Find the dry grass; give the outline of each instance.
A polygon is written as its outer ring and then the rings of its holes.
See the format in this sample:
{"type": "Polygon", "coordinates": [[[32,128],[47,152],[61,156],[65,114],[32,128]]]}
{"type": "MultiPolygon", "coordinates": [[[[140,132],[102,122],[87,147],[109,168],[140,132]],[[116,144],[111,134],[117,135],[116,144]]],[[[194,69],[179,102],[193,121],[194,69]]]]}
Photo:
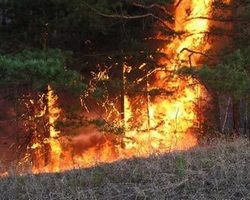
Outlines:
{"type": "Polygon", "coordinates": [[[105,199],[109,200],[114,199],[184,199],[250,199],[250,145],[249,141],[243,140],[239,140],[232,143],[221,142],[209,147],[204,147],[183,153],[174,153],[162,156],[155,156],[145,159],[135,159],[116,163],[108,165],[104,165],[89,169],[79,170],[58,174],[18,176],[0,179],[0,200],[64,200],[79,199],[77,200],[105,199]]]}

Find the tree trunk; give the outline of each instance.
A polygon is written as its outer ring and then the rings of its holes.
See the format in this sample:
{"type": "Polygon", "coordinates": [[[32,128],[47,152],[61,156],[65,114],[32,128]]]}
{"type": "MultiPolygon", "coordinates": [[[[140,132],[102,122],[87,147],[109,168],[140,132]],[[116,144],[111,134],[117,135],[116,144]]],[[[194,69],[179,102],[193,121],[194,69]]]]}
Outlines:
{"type": "Polygon", "coordinates": [[[244,112],[243,110],[244,114],[244,125],[243,123],[244,128],[243,126],[244,130],[243,131],[244,135],[249,137],[250,135],[247,134],[249,134],[248,121],[248,98],[247,98],[244,103],[244,112]]]}
{"type": "Polygon", "coordinates": [[[121,97],[121,119],[123,122],[123,126],[124,130],[126,128],[125,115],[125,109],[126,111],[125,104],[125,84],[126,80],[125,73],[125,67],[123,64],[122,69],[122,78],[123,82],[122,82],[121,97]]]}
{"type": "Polygon", "coordinates": [[[146,94],[147,108],[147,119],[148,123],[147,121],[148,130],[150,130],[151,126],[150,119],[151,121],[150,116],[150,102],[149,87],[149,78],[147,73],[146,80],[146,94]]]}
{"type": "Polygon", "coordinates": [[[231,102],[231,98],[229,95],[227,105],[225,112],[224,119],[223,118],[222,132],[223,134],[225,131],[226,125],[228,118],[230,108],[231,102]]]}
{"type": "Polygon", "coordinates": [[[237,100],[233,100],[233,129],[234,135],[235,133],[238,137],[240,134],[240,126],[239,128],[240,123],[239,108],[239,101],[237,100]]]}

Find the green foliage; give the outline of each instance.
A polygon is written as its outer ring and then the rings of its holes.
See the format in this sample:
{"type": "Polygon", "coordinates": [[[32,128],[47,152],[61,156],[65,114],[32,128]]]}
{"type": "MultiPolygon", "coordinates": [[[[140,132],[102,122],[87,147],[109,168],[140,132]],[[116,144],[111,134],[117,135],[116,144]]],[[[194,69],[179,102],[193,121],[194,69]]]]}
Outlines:
{"type": "Polygon", "coordinates": [[[102,168],[98,167],[96,167],[91,170],[91,175],[93,184],[98,186],[99,185],[104,181],[105,176],[105,172],[102,168]]]}
{"type": "MultiPolygon", "coordinates": [[[[146,18],[134,20],[130,24],[129,20],[115,17],[106,17],[100,14],[122,16],[126,15],[135,16],[147,13],[151,11],[133,5],[134,1],[114,0],[35,0],[9,0],[5,2],[0,2],[0,13],[5,12],[8,23],[4,27],[0,26],[0,47],[10,48],[12,45],[19,46],[29,46],[42,47],[46,36],[50,47],[54,47],[79,48],[79,44],[83,46],[85,41],[95,40],[100,37],[104,40],[108,40],[112,39],[117,41],[116,45],[121,44],[121,46],[126,45],[127,39],[130,44],[141,34],[144,33],[144,28],[151,25],[153,21],[152,18],[146,18]]],[[[138,2],[143,5],[149,5],[155,3],[164,4],[172,2],[171,0],[167,0],[149,1],[145,0],[138,2]]],[[[127,48],[132,45],[127,44],[127,48]]]]}
{"type": "Polygon", "coordinates": [[[82,81],[80,75],[76,71],[70,70],[66,68],[65,63],[66,59],[69,54],[67,52],[66,54],[59,50],[50,50],[46,52],[40,51],[24,51],[15,55],[0,55],[0,86],[16,86],[14,87],[22,86],[26,86],[31,87],[35,89],[44,89],[48,84],[58,89],[66,89],[85,90],[85,85],[82,81]]]}
{"type": "Polygon", "coordinates": [[[125,133],[124,127],[120,126],[122,125],[117,125],[116,123],[112,123],[112,124],[106,122],[105,120],[101,119],[97,119],[90,121],[90,124],[92,124],[96,126],[100,131],[108,132],[109,133],[113,133],[117,135],[121,135],[125,133]]]}
{"type": "Polygon", "coordinates": [[[105,88],[98,87],[96,88],[95,89],[91,95],[97,100],[101,100],[105,98],[105,94],[106,94],[105,88]]]}
{"type": "Polygon", "coordinates": [[[179,73],[193,76],[201,80],[205,84],[207,88],[211,89],[213,91],[220,93],[225,93],[231,95],[236,99],[245,97],[249,93],[250,89],[250,78],[249,74],[250,70],[249,63],[250,60],[248,54],[249,48],[241,50],[236,50],[234,53],[227,56],[226,57],[225,61],[221,63],[214,67],[210,67],[206,65],[199,69],[193,68],[182,68],[179,73]]]}
{"type": "Polygon", "coordinates": [[[95,36],[101,33],[107,32],[107,28],[106,20],[92,12],[90,10],[84,3],[85,2],[97,7],[102,7],[106,6],[105,1],[97,1],[97,2],[90,0],[85,1],[77,0],[39,0],[35,1],[31,0],[10,0],[5,7],[7,11],[7,17],[10,21],[8,26],[1,30],[1,35],[4,40],[11,40],[8,42],[18,41],[19,43],[26,42],[22,45],[29,45],[42,46],[43,40],[46,33],[52,44],[56,42],[61,44],[65,41],[74,39],[75,37],[79,39],[85,37],[85,38],[91,35],[95,36]]]}
{"type": "Polygon", "coordinates": [[[187,162],[184,157],[180,156],[176,157],[175,161],[177,174],[180,176],[184,176],[185,174],[185,173],[187,166],[187,162]]]}

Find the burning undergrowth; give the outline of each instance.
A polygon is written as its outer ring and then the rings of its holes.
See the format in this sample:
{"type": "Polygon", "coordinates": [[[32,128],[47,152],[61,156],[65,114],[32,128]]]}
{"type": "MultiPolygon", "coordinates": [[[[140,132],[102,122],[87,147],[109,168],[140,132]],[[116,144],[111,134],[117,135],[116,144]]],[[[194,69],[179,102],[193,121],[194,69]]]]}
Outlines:
{"type": "Polygon", "coordinates": [[[116,162],[111,164],[105,164],[88,169],[73,170],[68,172],[21,176],[13,176],[0,179],[0,198],[3,199],[63,199],[129,199],[191,199],[192,197],[196,199],[249,199],[250,195],[250,186],[249,181],[250,177],[250,173],[248,169],[250,163],[249,145],[249,141],[243,140],[237,140],[232,143],[221,140],[210,146],[180,153],[172,153],[165,155],[152,156],[149,158],[138,158],[116,162]]]}

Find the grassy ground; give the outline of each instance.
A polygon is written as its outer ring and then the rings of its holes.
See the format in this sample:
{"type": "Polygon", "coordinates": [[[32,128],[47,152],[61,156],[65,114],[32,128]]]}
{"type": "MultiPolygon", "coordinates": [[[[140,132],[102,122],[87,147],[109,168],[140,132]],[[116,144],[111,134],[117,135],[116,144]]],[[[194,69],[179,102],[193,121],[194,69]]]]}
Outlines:
{"type": "Polygon", "coordinates": [[[18,177],[2,178],[0,181],[0,200],[67,200],[76,199],[80,200],[84,199],[88,200],[95,199],[120,199],[190,199],[250,199],[250,145],[249,141],[243,140],[239,140],[232,143],[221,142],[207,147],[198,148],[188,152],[180,153],[172,153],[168,155],[159,156],[155,156],[145,159],[136,159],[123,161],[108,165],[104,165],[89,169],[72,171],[59,174],[33,175],[18,177]]]}

